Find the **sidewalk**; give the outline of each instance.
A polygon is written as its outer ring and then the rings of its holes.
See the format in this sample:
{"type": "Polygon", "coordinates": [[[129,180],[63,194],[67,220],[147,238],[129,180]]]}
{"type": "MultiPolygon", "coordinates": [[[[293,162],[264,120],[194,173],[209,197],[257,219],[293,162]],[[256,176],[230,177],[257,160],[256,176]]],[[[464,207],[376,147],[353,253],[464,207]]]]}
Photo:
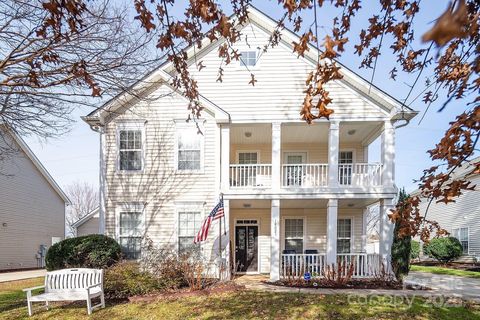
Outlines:
{"type": "Polygon", "coordinates": [[[43,269],[39,269],[37,270],[17,271],[0,273],[0,282],[5,282],[19,280],[32,278],[45,276],[47,270],[43,269]]]}

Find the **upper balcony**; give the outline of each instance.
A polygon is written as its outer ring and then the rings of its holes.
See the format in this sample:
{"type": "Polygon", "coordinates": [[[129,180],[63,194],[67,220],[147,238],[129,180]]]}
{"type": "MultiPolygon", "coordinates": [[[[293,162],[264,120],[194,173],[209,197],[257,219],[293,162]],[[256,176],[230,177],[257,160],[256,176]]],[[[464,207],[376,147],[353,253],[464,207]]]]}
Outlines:
{"type": "MultiPolygon", "coordinates": [[[[385,138],[385,122],[381,121],[373,122],[351,122],[333,123],[325,122],[308,125],[302,123],[268,124],[231,125],[228,131],[228,153],[229,161],[226,169],[222,161],[222,188],[224,192],[236,193],[267,191],[292,193],[313,192],[322,192],[334,189],[338,191],[355,188],[366,189],[388,187],[393,187],[393,137],[385,138]],[[224,181],[223,176],[227,176],[228,171],[228,184],[224,181]],[[374,142],[382,136],[381,141],[374,142]]],[[[222,149],[222,155],[227,153],[222,149]]]]}

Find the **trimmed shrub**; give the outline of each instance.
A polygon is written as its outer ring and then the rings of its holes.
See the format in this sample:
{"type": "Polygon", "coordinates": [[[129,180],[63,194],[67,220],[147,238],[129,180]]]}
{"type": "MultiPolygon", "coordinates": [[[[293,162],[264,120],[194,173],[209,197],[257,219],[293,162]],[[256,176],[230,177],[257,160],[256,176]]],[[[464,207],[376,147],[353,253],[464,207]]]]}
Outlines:
{"type": "Polygon", "coordinates": [[[81,267],[102,269],[110,266],[119,261],[121,257],[121,249],[118,243],[112,238],[102,235],[89,235],[80,237],[66,239],[55,244],[50,247],[45,258],[47,270],[54,270],[68,268],[77,268],[81,267]]]}
{"type": "Polygon", "coordinates": [[[161,289],[161,285],[156,277],[150,272],[141,270],[140,265],[135,262],[125,261],[116,264],[105,271],[104,287],[105,295],[110,299],[125,299],[132,296],[153,293],[161,289]]]}
{"type": "Polygon", "coordinates": [[[445,264],[454,260],[460,257],[463,253],[462,245],[457,238],[453,237],[444,237],[442,238],[436,238],[432,239],[429,243],[424,246],[424,253],[430,257],[439,261],[445,264]]]}
{"type": "Polygon", "coordinates": [[[411,260],[416,259],[418,259],[420,255],[420,244],[418,241],[412,240],[411,243],[411,247],[410,258],[411,260]]]}

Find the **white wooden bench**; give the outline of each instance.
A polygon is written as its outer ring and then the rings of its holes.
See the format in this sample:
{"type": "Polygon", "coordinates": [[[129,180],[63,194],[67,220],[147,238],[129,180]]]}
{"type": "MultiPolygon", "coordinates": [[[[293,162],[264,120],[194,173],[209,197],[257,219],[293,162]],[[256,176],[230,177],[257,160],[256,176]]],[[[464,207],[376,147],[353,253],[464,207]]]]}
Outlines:
{"type": "Polygon", "coordinates": [[[66,269],[49,272],[47,272],[45,279],[45,285],[22,290],[27,293],[28,310],[30,317],[33,313],[32,306],[32,302],[44,302],[48,311],[48,301],[71,301],[86,300],[88,314],[90,315],[95,308],[105,307],[105,302],[103,288],[103,270],[99,269],[78,268],[76,269],[66,269]],[[44,293],[32,296],[32,291],[41,288],[45,288],[44,293]],[[91,298],[100,297],[100,303],[92,307],[91,298]]]}

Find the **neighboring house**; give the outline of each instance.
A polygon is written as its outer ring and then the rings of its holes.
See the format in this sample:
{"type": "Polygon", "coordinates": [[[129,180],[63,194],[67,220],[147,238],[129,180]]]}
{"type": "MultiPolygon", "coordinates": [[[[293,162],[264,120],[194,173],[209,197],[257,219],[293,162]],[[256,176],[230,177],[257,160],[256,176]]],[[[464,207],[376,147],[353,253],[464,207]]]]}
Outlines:
{"type": "MultiPolygon", "coordinates": [[[[330,120],[320,119],[310,126],[300,120],[299,112],[304,98],[305,78],[316,67],[318,52],[312,45],[302,58],[292,51],[292,41],[299,42],[299,36],[285,29],[280,44],[265,52],[261,50],[274,30],[277,23],[251,6],[248,21],[242,28],[243,39],[234,45],[243,58],[226,66],[218,56],[217,48],[224,40],[205,40],[201,49],[189,49],[190,72],[197,82],[201,93],[200,102],[204,108],[200,120],[186,122],[188,100],[170,85],[176,70],[168,61],[130,89],[136,94],[124,93],[82,119],[100,134],[101,147],[100,194],[100,230],[118,240],[127,256],[133,259],[140,257],[142,239],[146,237],[165,248],[181,251],[193,247],[193,239],[203,220],[218,201],[219,194],[223,193],[228,236],[221,238],[223,260],[234,262],[237,272],[270,274],[270,279],[277,279],[296,266],[299,261],[315,261],[316,267],[337,262],[337,258],[358,260],[356,275],[360,276],[368,270],[364,265],[389,257],[392,227],[386,214],[394,205],[393,200],[397,193],[394,183],[395,151],[395,125],[398,120],[414,118],[416,113],[346,68],[341,68],[345,78],[328,84],[334,112],[330,120]],[[366,256],[366,207],[380,202],[381,221],[380,226],[380,255],[366,256]],[[381,163],[368,163],[368,145],[381,136],[381,163]],[[219,65],[224,69],[223,82],[216,81],[219,65]],[[252,71],[258,81],[254,86],[248,84],[252,71]],[[199,72],[194,61],[202,61],[205,68],[199,72]],[[197,135],[197,124],[202,133],[197,135]]],[[[215,220],[207,241],[200,246],[206,260],[213,263],[218,259],[219,231],[215,220]]]]}
{"type": "MultiPolygon", "coordinates": [[[[441,202],[439,203],[432,201],[427,212],[428,200],[423,197],[420,207],[420,212],[427,215],[427,219],[439,222],[440,226],[446,230],[461,242],[465,256],[475,257],[480,260],[480,173],[474,171],[474,167],[469,163],[476,163],[480,161],[480,157],[477,157],[461,167],[457,168],[453,173],[453,177],[470,181],[475,186],[475,190],[469,191],[462,191],[463,194],[453,202],[446,204],[441,202]]],[[[418,195],[421,193],[417,190],[410,195],[418,195]]],[[[462,261],[466,261],[465,257],[462,261]]]]}
{"type": "Polygon", "coordinates": [[[75,235],[76,237],[94,234],[99,234],[99,208],[96,208],[89,213],[84,216],[70,226],[75,230],[75,235]]]}
{"type": "Polygon", "coordinates": [[[65,232],[65,207],[69,202],[68,198],[22,139],[17,135],[0,124],[0,259],[0,270],[32,268],[43,267],[46,250],[54,243],[63,239],[65,232]]]}

